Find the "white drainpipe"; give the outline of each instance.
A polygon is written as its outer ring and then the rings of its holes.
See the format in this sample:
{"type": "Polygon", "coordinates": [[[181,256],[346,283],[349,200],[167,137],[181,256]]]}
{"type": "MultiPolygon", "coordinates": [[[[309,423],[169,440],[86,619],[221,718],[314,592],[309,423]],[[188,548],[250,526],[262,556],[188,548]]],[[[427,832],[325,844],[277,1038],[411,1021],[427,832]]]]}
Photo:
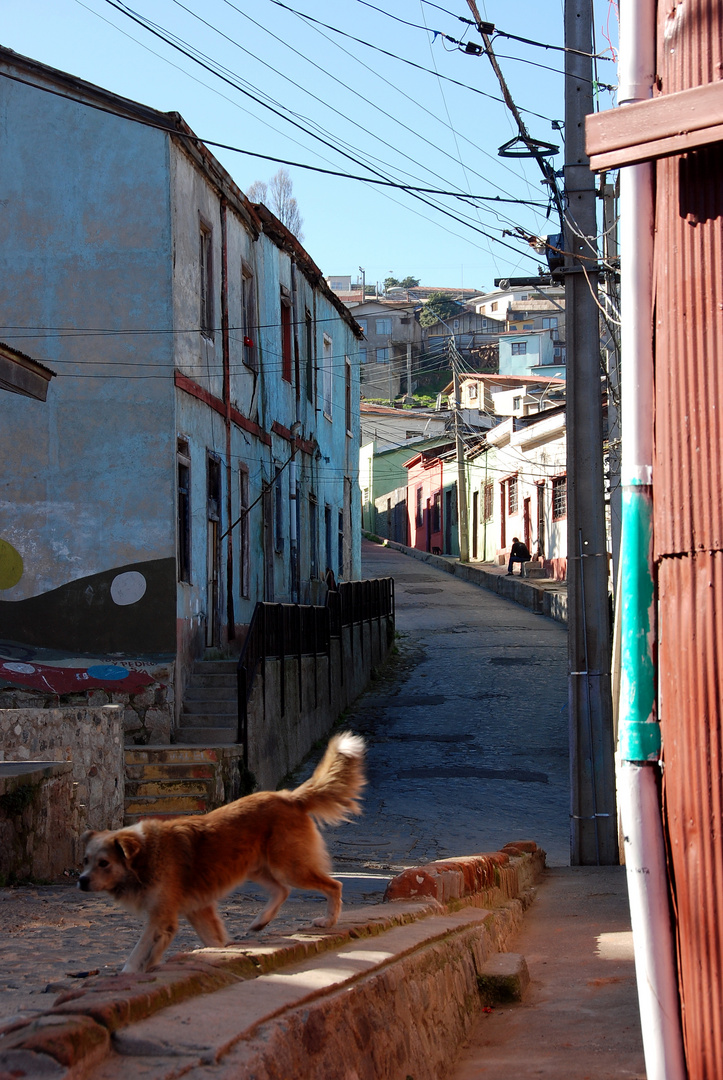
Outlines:
{"type": "MultiPolygon", "coordinates": [[[[654,164],[646,163],[620,169],[622,484],[623,488],[621,677],[617,782],[624,846],[647,1080],[685,1080],[686,1072],[680,1019],[675,942],[672,924],[659,789],[660,765],[660,732],[656,708],[656,669],[654,655],[656,631],[656,606],[653,569],[652,490],[654,382],[653,351],[653,196],[654,164]]],[[[620,106],[651,98],[655,70],[656,0],[625,0],[621,3],[619,95],[620,106]]]]}

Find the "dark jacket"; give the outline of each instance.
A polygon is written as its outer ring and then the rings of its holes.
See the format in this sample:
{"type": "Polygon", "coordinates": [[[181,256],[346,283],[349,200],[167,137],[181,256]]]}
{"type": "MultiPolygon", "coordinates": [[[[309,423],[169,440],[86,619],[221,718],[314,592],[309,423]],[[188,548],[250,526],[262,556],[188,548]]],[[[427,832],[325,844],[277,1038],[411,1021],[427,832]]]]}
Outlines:
{"type": "Polygon", "coordinates": [[[510,557],[527,561],[531,559],[531,555],[526,545],[522,541],[518,541],[513,543],[510,550],[510,557]]]}

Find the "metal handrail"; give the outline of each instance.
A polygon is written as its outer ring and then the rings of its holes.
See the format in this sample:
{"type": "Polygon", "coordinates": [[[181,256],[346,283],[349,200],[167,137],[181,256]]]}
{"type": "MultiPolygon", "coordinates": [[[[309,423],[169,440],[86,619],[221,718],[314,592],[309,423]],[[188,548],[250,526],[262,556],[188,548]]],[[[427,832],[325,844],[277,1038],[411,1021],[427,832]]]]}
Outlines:
{"type": "MultiPolygon", "coordinates": [[[[285,660],[291,655],[297,659],[300,698],[302,685],[301,660],[303,656],[330,656],[331,637],[340,637],[343,627],[357,625],[394,614],[394,578],[382,578],[340,583],[336,590],[328,591],[325,606],[257,602],[237,665],[238,718],[237,742],[242,746],[244,765],[248,769],[248,704],[260,665],[265,680],[266,659],[273,658],[281,660],[281,680],[280,687],[282,715],[285,708],[286,685],[285,660]]],[[[318,692],[315,677],[315,699],[318,692]]],[[[331,673],[329,669],[329,684],[331,689],[331,673]]]]}

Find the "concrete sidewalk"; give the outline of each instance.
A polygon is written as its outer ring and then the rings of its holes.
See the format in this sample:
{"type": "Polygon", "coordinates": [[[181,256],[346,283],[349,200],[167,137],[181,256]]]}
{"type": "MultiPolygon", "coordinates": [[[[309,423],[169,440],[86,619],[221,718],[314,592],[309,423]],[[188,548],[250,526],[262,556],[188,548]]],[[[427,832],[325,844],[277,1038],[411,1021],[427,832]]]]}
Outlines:
{"type": "MultiPolygon", "coordinates": [[[[457,577],[461,580],[493,592],[534,612],[554,619],[559,622],[567,623],[567,582],[544,578],[523,578],[518,572],[511,576],[507,574],[506,566],[497,566],[490,563],[476,562],[463,563],[457,558],[445,555],[437,555],[390,540],[376,538],[373,542],[457,577]]],[[[373,534],[365,533],[365,537],[370,540],[373,534]]]]}
{"type": "Polygon", "coordinates": [[[563,1080],[610,1080],[617,1077],[644,1080],[645,1074],[624,867],[559,867],[548,870],[520,930],[512,939],[508,948],[525,956],[531,983],[521,1003],[500,1005],[478,1019],[447,1080],[527,1080],[535,1077],[563,1080]]]}

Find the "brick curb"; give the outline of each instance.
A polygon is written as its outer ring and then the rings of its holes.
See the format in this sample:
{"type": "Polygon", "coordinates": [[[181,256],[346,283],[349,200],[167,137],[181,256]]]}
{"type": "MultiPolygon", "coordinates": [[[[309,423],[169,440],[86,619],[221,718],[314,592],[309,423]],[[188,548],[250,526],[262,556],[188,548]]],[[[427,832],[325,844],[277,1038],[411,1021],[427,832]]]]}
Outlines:
{"type": "MultiPolygon", "coordinates": [[[[436,555],[390,540],[379,538],[373,541],[416,559],[515,602],[536,613],[542,614],[563,624],[567,624],[567,583],[550,581],[546,584],[533,580],[524,579],[516,575],[512,578],[488,571],[478,564],[466,564],[453,557],[436,555]]],[[[373,534],[363,532],[364,538],[371,540],[373,534]]]]}
{"type": "MultiPolygon", "coordinates": [[[[281,944],[219,949],[202,949],[175,957],[149,974],[90,978],[82,988],[61,994],[49,1011],[31,1019],[18,1021],[0,1028],[0,1078],[10,1074],[21,1061],[35,1060],[39,1068],[24,1073],[64,1076],[85,1074],[111,1052],[112,1036],[121,1029],[149,1018],[162,1009],[295,965],[340,948],[434,916],[470,907],[491,909],[508,907],[511,901],[523,911],[531,900],[531,887],[544,868],[545,854],[533,842],[516,842],[495,853],[443,860],[417,868],[409,868],[390,882],[384,899],[390,903],[346,913],[354,921],[327,931],[299,932],[281,944]]],[[[490,925],[493,939],[498,940],[497,930],[490,925]]]]}

